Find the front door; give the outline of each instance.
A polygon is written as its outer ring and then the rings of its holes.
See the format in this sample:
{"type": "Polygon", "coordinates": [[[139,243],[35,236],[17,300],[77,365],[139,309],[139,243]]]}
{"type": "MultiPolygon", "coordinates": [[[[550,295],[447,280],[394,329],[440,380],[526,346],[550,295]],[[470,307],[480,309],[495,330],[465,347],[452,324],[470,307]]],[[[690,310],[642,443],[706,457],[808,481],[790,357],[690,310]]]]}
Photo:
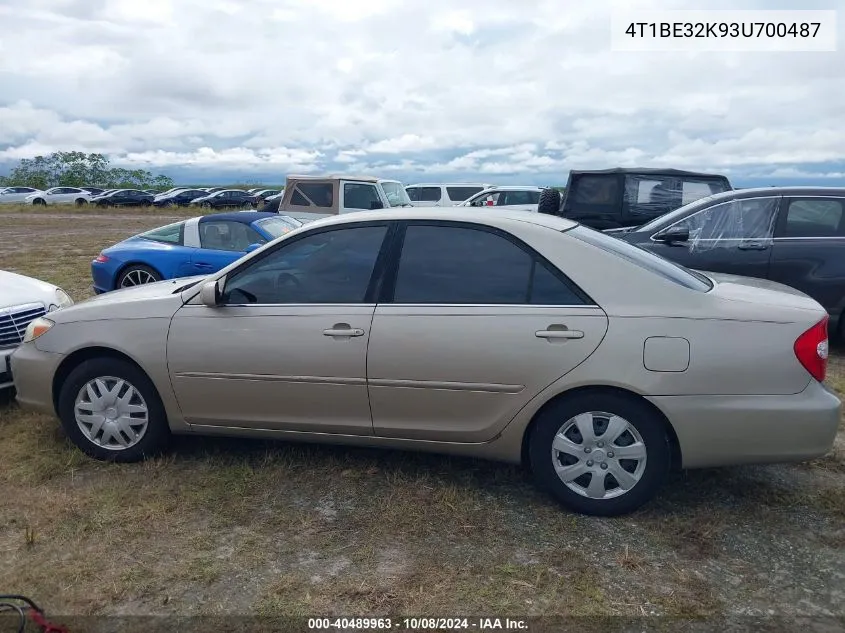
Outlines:
{"type": "Polygon", "coordinates": [[[386,277],[384,302],[376,307],[368,355],[368,378],[375,435],[379,436],[462,442],[483,442],[492,439],[533,397],[592,355],[605,334],[609,321],[601,308],[594,305],[559,271],[528,248],[493,229],[454,222],[414,222],[407,225],[394,281],[386,277]]]}
{"type": "Polygon", "coordinates": [[[686,227],[689,231],[689,241],[667,244],[655,239],[656,234],[647,241],[638,245],[666,258],[693,269],[768,279],[770,258],[772,253],[774,229],[781,197],[760,197],[735,199],[708,207],[672,225],[686,227]]]}
{"type": "Polygon", "coordinates": [[[196,425],[367,435],[373,434],[366,382],[366,357],[372,319],[376,263],[387,231],[386,223],[342,228],[317,229],[282,242],[226,275],[220,307],[187,304],[174,315],[168,339],[168,364],[174,391],[187,422],[196,425]]]}

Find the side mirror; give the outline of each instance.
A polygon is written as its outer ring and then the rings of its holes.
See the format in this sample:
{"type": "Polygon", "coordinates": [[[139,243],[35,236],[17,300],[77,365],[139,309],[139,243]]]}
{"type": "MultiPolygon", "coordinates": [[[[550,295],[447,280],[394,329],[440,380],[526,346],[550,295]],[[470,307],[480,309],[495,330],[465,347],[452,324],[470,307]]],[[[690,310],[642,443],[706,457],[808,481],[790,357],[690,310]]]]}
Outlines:
{"type": "Polygon", "coordinates": [[[371,201],[370,206],[370,210],[375,210],[382,209],[384,208],[384,204],[379,200],[377,201],[371,201]]]}
{"type": "Polygon", "coordinates": [[[687,242],[689,239],[689,231],[688,227],[682,226],[673,226],[654,235],[654,239],[658,241],[663,242],[670,245],[676,242],[687,242]]]}
{"type": "Polygon", "coordinates": [[[262,244],[260,243],[252,243],[246,247],[245,251],[243,252],[248,253],[249,253],[254,251],[262,246],[262,244]]]}
{"type": "Polygon", "coordinates": [[[200,291],[200,299],[203,304],[209,307],[218,307],[220,300],[220,294],[219,285],[217,279],[204,283],[200,291]]]}

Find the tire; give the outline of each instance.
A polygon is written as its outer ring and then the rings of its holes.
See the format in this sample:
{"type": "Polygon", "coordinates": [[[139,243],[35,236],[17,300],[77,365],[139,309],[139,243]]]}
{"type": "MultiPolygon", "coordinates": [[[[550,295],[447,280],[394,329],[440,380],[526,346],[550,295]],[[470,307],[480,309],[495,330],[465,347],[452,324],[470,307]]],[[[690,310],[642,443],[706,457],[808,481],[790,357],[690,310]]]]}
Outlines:
{"type": "Polygon", "coordinates": [[[582,514],[598,516],[619,516],[633,512],[656,496],[668,473],[671,461],[671,450],[663,420],[648,406],[632,396],[608,392],[592,392],[565,398],[550,405],[539,416],[529,438],[529,453],[531,469],[537,485],[548,492],[569,509],[582,514]],[[608,415],[601,416],[594,413],[611,414],[627,422],[622,433],[609,445],[602,439],[609,429],[608,415]],[[590,497],[587,490],[598,475],[605,498],[590,497]],[[621,459],[609,448],[624,449],[644,456],[640,459],[621,459]],[[591,443],[578,430],[580,423],[592,424],[595,436],[591,443]],[[626,484],[631,486],[626,492],[611,475],[622,470],[627,471],[626,484]],[[557,468],[579,467],[559,476],[557,468]],[[562,477],[573,477],[580,472],[584,473],[565,484],[562,477]],[[559,451],[552,447],[556,440],[560,446],[569,450],[559,451]],[[582,415],[591,413],[595,414],[587,421],[582,415]],[[635,443],[641,443],[645,451],[636,449],[635,443]]]}
{"type": "Polygon", "coordinates": [[[42,206],[46,206],[46,201],[43,199],[38,198],[34,199],[32,203],[33,205],[42,206]]]}
{"type": "Polygon", "coordinates": [[[538,205],[538,212],[542,214],[559,215],[562,198],[561,193],[555,189],[549,188],[543,190],[540,197],[538,205]]]}
{"type": "Polygon", "coordinates": [[[201,203],[200,207],[203,209],[208,210],[210,210],[212,207],[213,206],[209,203],[201,203]]]}
{"type": "Polygon", "coordinates": [[[89,202],[83,198],[79,198],[74,201],[75,206],[80,207],[86,206],[89,202]]]}
{"type": "Polygon", "coordinates": [[[115,462],[136,462],[160,453],[166,446],[170,435],[166,414],[158,392],[146,374],[135,365],[123,360],[111,358],[96,358],[82,363],[71,372],[61,387],[58,406],[59,416],[66,434],[79,449],[94,459],[115,462]],[[107,396],[101,404],[99,398],[102,394],[107,396]],[[117,402],[111,399],[117,395],[117,402]],[[90,397],[92,392],[97,398],[90,397]]]}
{"type": "Polygon", "coordinates": [[[115,285],[116,289],[132,287],[160,281],[164,278],[154,269],[148,266],[137,264],[129,266],[122,271],[118,277],[115,285]]]}

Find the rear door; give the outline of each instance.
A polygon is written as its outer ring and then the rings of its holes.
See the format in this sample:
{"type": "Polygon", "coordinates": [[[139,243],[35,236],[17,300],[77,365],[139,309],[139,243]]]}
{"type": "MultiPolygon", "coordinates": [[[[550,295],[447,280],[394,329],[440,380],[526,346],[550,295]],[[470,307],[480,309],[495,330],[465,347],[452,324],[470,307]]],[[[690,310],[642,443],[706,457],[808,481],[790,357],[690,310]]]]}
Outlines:
{"type": "Polygon", "coordinates": [[[768,278],[775,225],[781,197],[765,197],[736,199],[707,207],[661,230],[644,243],[638,245],[666,258],[691,268],[708,271],[762,278],[768,278]],[[690,235],[689,241],[667,244],[656,239],[660,232],[676,226],[687,227],[690,235]]]}
{"type": "Polygon", "coordinates": [[[839,318],[845,305],[845,197],[796,197],[784,197],[783,209],[776,228],[770,272],[771,279],[798,289],[815,299],[831,314],[839,318]]]}
{"type": "Polygon", "coordinates": [[[492,439],[530,399],[591,355],[607,331],[607,315],[562,273],[521,242],[506,233],[481,225],[444,221],[421,221],[400,224],[398,243],[402,245],[397,264],[389,263],[380,303],[376,306],[367,359],[367,375],[375,435],[389,437],[462,442],[483,442],[492,439]]]}

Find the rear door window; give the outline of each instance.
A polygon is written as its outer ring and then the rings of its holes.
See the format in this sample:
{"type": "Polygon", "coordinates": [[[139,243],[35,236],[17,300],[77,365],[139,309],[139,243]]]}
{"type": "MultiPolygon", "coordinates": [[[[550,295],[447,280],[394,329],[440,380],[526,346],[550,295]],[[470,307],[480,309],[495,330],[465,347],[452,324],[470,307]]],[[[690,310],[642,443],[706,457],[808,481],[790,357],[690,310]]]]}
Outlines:
{"type": "Polygon", "coordinates": [[[681,192],[679,188],[680,184],[676,179],[669,177],[660,177],[628,175],[625,179],[624,202],[631,214],[635,215],[651,217],[669,212],[681,206],[681,192]]]}
{"type": "Polygon", "coordinates": [[[609,205],[616,202],[618,193],[618,180],[616,175],[612,174],[605,175],[581,175],[575,177],[568,193],[573,203],[581,205],[609,205]]]}
{"type": "Polygon", "coordinates": [[[419,201],[424,202],[436,202],[440,201],[441,197],[441,191],[440,187],[421,187],[419,201]]]}
{"type": "Polygon", "coordinates": [[[843,199],[821,198],[807,198],[805,199],[789,199],[785,219],[778,234],[783,237],[835,237],[842,234],[843,205],[843,199]]]}
{"type": "Polygon", "coordinates": [[[483,187],[473,186],[447,186],[446,191],[449,198],[452,202],[462,202],[483,190],[483,187]]]}

